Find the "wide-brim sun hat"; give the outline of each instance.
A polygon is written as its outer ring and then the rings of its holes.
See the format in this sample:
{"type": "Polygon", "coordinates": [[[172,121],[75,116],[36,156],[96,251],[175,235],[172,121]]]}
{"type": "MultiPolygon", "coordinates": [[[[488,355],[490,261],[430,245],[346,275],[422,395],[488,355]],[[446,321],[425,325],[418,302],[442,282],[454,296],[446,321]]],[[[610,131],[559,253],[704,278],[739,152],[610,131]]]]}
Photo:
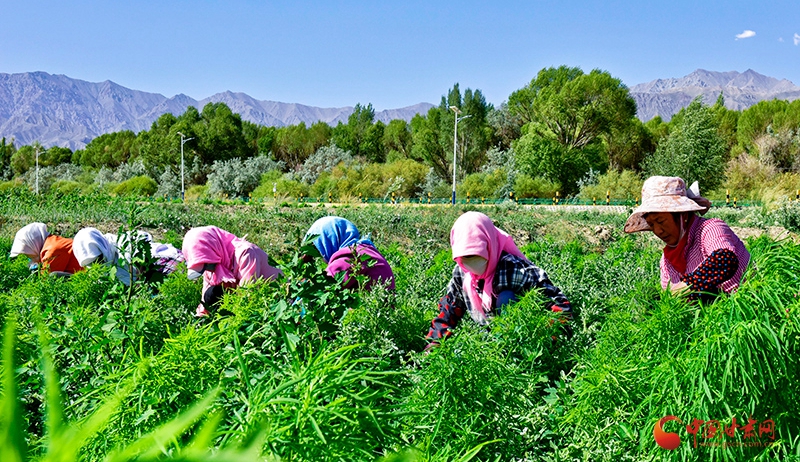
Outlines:
{"type": "Polygon", "coordinates": [[[645,181],[642,188],[642,204],[636,208],[627,220],[624,229],[626,233],[645,231],[652,231],[651,227],[644,218],[644,214],[663,212],[675,213],[686,212],[695,212],[706,213],[711,203],[699,195],[699,187],[697,182],[693,183],[691,187],[687,190],[684,180],[678,177],[652,176],[645,181]],[[708,203],[707,207],[697,202],[708,203]]]}

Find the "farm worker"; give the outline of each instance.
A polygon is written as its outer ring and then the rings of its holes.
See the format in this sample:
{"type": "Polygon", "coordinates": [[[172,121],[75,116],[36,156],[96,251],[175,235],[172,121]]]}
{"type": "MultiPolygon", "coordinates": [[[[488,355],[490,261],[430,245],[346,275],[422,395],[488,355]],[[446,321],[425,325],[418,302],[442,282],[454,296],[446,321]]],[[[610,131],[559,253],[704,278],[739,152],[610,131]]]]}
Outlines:
{"type": "Polygon", "coordinates": [[[35,264],[39,264],[42,270],[64,275],[72,274],[82,269],[73,253],[73,240],[59,236],[49,234],[46,224],[37,222],[29,224],[19,230],[16,234],[11,248],[10,257],[15,257],[19,255],[25,255],[35,264]]]}
{"type": "Polygon", "coordinates": [[[109,233],[105,234],[95,228],[82,228],[75,236],[73,246],[75,254],[80,266],[85,267],[93,263],[98,263],[116,267],[116,276],[124,285],[129,286],[132,280],[136,280],[142,277],[146,280],[152,280],[155,272],[164,275],[174,272],[176,265],[183,260],[183,255],[174,246],[153,242],[151,234],[138,230],[135,234],[125,233],[118,235],[109,233]],[[155,260],[151,268],[141,268],[131,265],[131,261],[136,257],[134,241],[142,243],[144,248],[150,253],[150,258],[155,260]]]}
{"type": "Polygon", "coordinates": [[[624,231],[628,233],[650,230],[666,244],[660,263],[661,281],[662,288],[677,293],[688,291],[690,299],[708,300],[711,294],[720,292],[731,293],[737,290],[750,258],[749,254],[743,243],[724,221],[717,219],[707,219],[697,216],[695,212],[703,214],[711,207],[711,202],[700,196],[697,181],[688,190],[683,179],[676,177],[652,176],[645,181],[642,190],[642,205],[635,209],[625,224],[624,231]]]}
{"type": "Polygon", "coordinates": [[[314,238],[313,242],[327,265],[326,272],[331,278],[340,273],[344,273],[343,283],[345,288],[350,289],[357,288],[358,280],[353,276],[355,260],[361,261],[355,274],[366,276],[365,289],[370,289],[377,284],[386,287],[391,290],[395,290],[395,279],[390,265],[378,250],[370,239],[362,238],[355,224],[343,218],[334,216],[328,216],[319,219],[313,223],[306,234],[306,240],[314,238]]]}
{"type": "Polygon", "coordinates": [[[74,237],[73,248],[76,257],[81,267],[86,267],[94,263],[117,267],[116,277],[126,285],[130,285],[130,273],[122,264],[118,265],[119,255],[118,251],[115,245],[108,241],[107,236],[97,229],[89,226],[78,231],[74,237]]]}
{"type": "Polygon", "coordinates": [[[533,288],[541,289],[543,295],[551,299],[547,306],[561,315],[563,324],[573,317],[570,302],[558,287],[552,284],[544,270],[531,263],[519,249],[508,234],[495,226],[489,217],[480,212],[466,212],[458,218],[451,229],[450,238],[453,259],[456,263],[446,293],[439,302],[439,315],[433,319],[427,338],[433,342],[428,347],[436,345],[440,339],[449,336],[466,312],[477,323],[484,325],[506,305],[516,301],[533,288]]]}
{"type": "Polygon", "coordinates": [[[213,226],[191,228],[185,235],[182,247],[188,269],[188,279],[203,278],[201,302],[196,309],[196,317],[207,316],[210,308],[214,308],[222,296],[223,290],[244,285],[257,279],[275,279],[283,275],[282,271],[269,265],[267,253],[255,245],[226,231],[213,226]]]}

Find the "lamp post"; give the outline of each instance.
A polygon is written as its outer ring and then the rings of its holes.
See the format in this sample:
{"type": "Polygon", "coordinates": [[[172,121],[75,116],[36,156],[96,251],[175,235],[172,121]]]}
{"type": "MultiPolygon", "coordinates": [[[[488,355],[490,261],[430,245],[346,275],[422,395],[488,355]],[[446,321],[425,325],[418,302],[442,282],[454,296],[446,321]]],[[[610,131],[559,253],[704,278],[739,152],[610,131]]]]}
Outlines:
{"type": "Polygon", "coordinates": [[[35,148],[36,169],[35,184],[35,189],[36,195],[39,195],[39,167],[38,163],[39,155],[39,145],[37,144],[35,148]]]}
{"type": "Polygon", "coordinates": [[[457,142],[457,131],[458,121],[472,116],[468,115],[461,117],[458,116],[463,112],[456,106],[450,106],[450,109],[454,111],[455,115],[454,134],[454,147],[453,174],[452,197],[452,205],[455,205],[456,201],[456,182],[457,142]]]}
{"type": "Polygon", "coordinates": [[[185,194],[184,171],[184,143],[193,139],[193,137],[189,138],[185,138],[184,134],[180,132],[176,132],[181,136],[181,197],[182,201],[185,201],[185,194]]]}

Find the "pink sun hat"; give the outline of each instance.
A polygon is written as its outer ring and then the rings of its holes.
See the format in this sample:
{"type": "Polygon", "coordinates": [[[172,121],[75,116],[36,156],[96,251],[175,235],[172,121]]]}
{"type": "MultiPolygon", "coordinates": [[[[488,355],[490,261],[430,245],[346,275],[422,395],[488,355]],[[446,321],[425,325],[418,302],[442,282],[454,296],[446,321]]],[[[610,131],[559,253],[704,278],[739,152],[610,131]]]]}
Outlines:
{"type": "Polygon", "coordinates": [[[636,208],[626,222],[624,229],[625,233],[630,233],[642,231],[651,231],[652,229],[643,216],[648,213],[661,212],[698,212],[702,214],[708,211],[711,205],[710,201],[700,196],[698,182],[694,182],[688,190],[684,180],[678,177],[652,176],[645,181],[642,188],[642,204],[636,208]]]}

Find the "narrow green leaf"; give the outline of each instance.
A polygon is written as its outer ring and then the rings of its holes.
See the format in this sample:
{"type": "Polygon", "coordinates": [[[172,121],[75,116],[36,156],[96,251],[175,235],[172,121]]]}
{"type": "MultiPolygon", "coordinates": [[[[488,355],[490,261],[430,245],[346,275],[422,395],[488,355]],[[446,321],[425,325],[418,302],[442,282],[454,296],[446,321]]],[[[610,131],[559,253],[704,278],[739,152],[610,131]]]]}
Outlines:
{"type": "Polygon", "coordinates": [[[4,462],[27,462],[27,445],[24,432],[26,425],[22,415],[20,404],[17,399],[17,387],[15,376],[14,350],[16,331],[16,320],[9,317],[6,321],[3,339],[3,395],[0,414],[0,459],[4,462]]]}

